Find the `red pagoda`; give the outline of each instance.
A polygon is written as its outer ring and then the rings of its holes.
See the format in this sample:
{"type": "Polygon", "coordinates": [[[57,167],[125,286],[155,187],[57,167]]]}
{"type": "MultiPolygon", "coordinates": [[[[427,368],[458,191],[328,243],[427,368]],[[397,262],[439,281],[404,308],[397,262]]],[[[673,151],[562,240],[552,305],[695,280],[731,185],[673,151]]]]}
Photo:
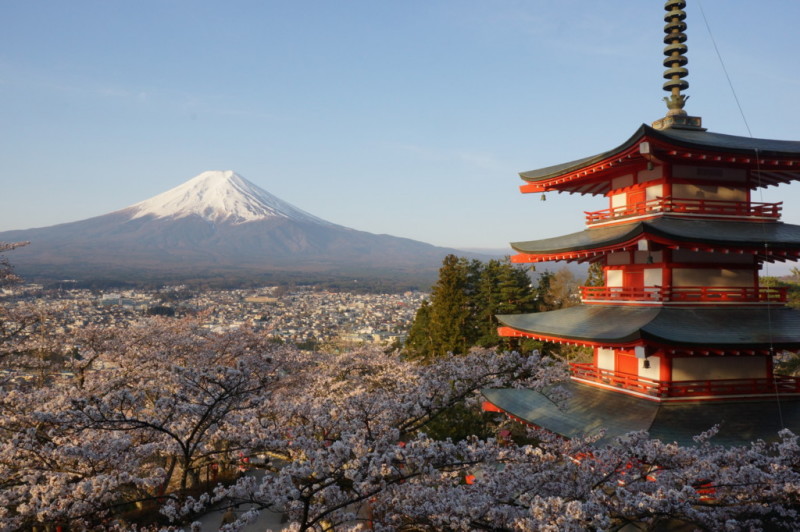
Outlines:
{"type": "Polygon", "coordinates": [[[552,261],[600,262],[606,286],[582,288],[581,305],[549,312],[499,316],[500,334],[592,347],[592,363],[571,365],[571,398],[564,408],[555,407],[543,394],[525,390],[484,390],[489,408],[568,437],[606,428],[606,439],[631,430],[648,430],[653,437],[690,444],[694,435],[719,424],[718,443],[741,443],[760,438],[770,440],[784,427],[800,432],[800,379],[773,374],[775,354],[800,350],[800,312],[786,307],[786,290],[759,286],[759,271],[765,262],[796,260],[800,254],[800,227],[780,222],[781,204],[752,202],[754,190],[800,179],[800,142],[748,138],[710,132],[684,110],[687,69],[684,0],[668,0],[665,5],[665,71],[668,114],[650,126],[643,125],[622,145],[595,156],[520,174],[523,193],[563,192],[606,196],[608,208],[586,213],[585,231],[542,240],[513,243],[516,263],[552,261]]]}

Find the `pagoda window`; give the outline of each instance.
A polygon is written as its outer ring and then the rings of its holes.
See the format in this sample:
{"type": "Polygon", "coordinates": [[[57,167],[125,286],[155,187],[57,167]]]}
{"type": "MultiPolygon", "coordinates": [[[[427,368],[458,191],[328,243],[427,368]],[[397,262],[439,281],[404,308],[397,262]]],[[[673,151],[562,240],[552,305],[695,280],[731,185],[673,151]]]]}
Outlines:
{"type": "Polygon", "coordinates": [[[758,378],[769,378],[768,370],[767,357],[760,356],[756,357],[698,357],[680,357],[672,359],[672,381],[712,380],[758,378]]]}

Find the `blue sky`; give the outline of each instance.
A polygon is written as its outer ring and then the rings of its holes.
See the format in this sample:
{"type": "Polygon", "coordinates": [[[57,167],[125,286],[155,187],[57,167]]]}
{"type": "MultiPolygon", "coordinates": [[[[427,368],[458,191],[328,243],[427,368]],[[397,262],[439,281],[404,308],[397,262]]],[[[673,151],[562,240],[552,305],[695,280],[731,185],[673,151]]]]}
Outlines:
{"type": "MultiPolygon", "coordinates": [[[[172,188],[206,170],[233,170],[275,195],[315,215],[341,225],[455,247],[505,248],[508,242],[542,238],[582,229],[583,211],[606,208],[605,199],[550,194],[547,202],[519,193],[517,173],[602,152],[623,142],[641,125],[662,117],[663,1],[490,0],[326,1],[56,1],[12,2],[0,2],[4,30],[0,34],[0,230],[21,229],[74,221],[114,211],[172,188]]],[[[800,140],[800,31],[800,1],[703,0],[702,6],[754,136],[800,140]]],[[[701,116],[710,131],[748,135],[696,1],[688,1],[689,114],[701,116]]],[[[800,224],[800,188],[793,186],[763,191],[761,201],[785,201],[784,220],[800,224]]]]}

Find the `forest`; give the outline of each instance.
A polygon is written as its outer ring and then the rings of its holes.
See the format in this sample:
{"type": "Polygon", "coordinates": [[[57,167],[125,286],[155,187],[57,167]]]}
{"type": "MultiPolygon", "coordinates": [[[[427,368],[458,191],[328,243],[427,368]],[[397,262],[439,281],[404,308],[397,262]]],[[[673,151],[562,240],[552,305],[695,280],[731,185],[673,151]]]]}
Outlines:
{"type": "MultiPolygon", "coordinates": [[[[448,256],[427,305],[421,307],[406,346],[397,350],[359,348],[343,353],[313,352],[278,344],[246,327],[217,333],[203,327],[199,319],[150,316],[125,326],[90,325],[72,333],[57,330],[43,308],[0,308],[0,388],[0,530],[199,530],[198,520],[205,512],[248,505],[225,530],[237,530],[262,509],[282,513],[287,530],[553,530],[796,530],[800,498],[800,446],[796,435],[784,430],[775,443],[755,442],[738,448],[715,445],[713,426],[687,448],[648,438],[646,433],[630,433],[611,445],[597,446],[592,438],[563,439],[480,409],[482,388],[525,387],[546,393],[556,403],[564,400],[565,356],[540,345],[507,345],[491,334],[491,314],[569,304],[558,285],[568,281],[553,274],[533,285],[525,272],[500,261],[483,265],[448,256]],[[458,293],[476,296],[451,302],[458,293]]],[[[2,262],[1,283],[16,281],[6,261],[2,262]]]]}

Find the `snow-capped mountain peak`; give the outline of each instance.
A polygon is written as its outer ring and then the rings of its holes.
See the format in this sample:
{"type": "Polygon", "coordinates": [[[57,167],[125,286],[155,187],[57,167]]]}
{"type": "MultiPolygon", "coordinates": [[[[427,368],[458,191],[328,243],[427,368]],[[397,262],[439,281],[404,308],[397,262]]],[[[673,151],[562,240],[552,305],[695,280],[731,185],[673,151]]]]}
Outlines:
{"type": "Polygon", "coordinates": [[[179,186],[146,200],[133,205],[125,210],[132,213],[132,219],[150,216],[157,218],[181,218],[189,216],[198,216],[211,222],[229,222],[238,224],[271,218],[286,218],[301,221],[325,224],[329,223],[301,210],[258,187],[232,171],[206,171],[179,186]]]}

